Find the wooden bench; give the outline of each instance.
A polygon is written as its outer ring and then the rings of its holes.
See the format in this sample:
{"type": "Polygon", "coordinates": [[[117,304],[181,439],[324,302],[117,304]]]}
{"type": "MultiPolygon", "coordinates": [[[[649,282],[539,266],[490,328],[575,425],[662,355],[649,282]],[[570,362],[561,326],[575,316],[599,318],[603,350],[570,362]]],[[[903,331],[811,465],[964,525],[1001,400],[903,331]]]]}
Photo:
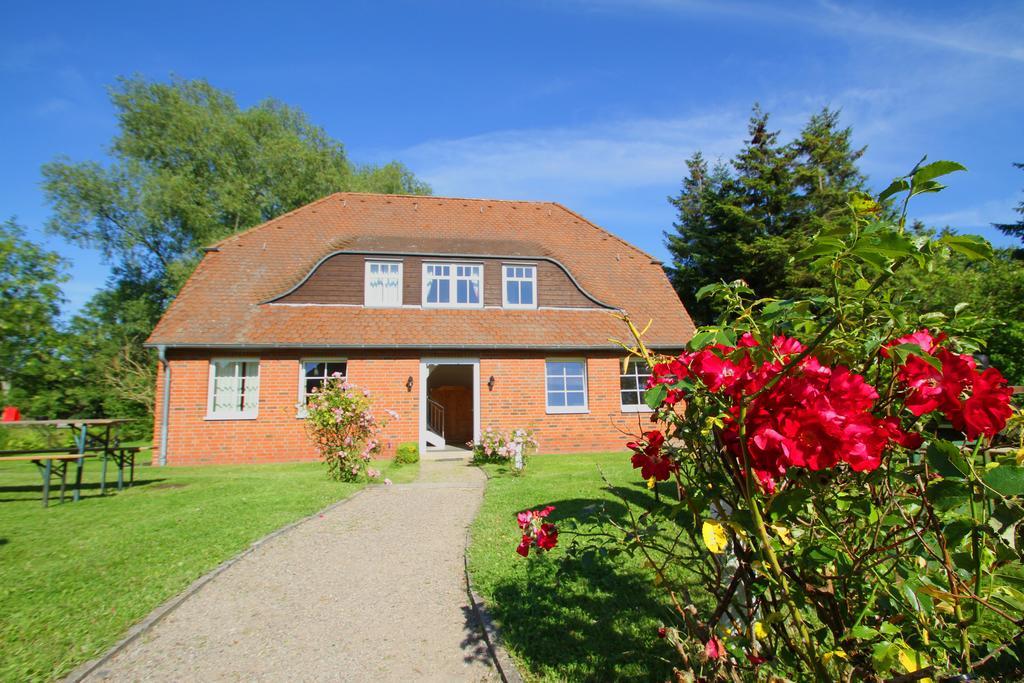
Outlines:
{"type": "Polygon", "coordinates": [[[101,495],[105,494],[107,460],[114,460],[118,468],[117,486],[119,491],[123,489],[124,483],[124,470],[126,463],[130,469],[128,486],[131,486],[134,482],[135,457],[141,452],[151,450],[153,446],[124,446],[116,445],[101,455],[102,459],[101,486],[101,495]]]}
{"type": "Polygon", "coordinates": [[[0,451],[0,462],[15,461],[31,461],[39,468],[43,481],[43,507],[48,507],[50,488],[50,482],[55,468],[61,479],[60,499],[63,503],[65,497],[67,468],[70,463],[75,461],[78,465],[73,500],[79,501],[83,466],[86,457],[96,457],[94,452],[79,453],[75,452],[61,453],[54,453],[54,449],[45,450],[41,449],[33,450],[9,451],[0,451]]]}

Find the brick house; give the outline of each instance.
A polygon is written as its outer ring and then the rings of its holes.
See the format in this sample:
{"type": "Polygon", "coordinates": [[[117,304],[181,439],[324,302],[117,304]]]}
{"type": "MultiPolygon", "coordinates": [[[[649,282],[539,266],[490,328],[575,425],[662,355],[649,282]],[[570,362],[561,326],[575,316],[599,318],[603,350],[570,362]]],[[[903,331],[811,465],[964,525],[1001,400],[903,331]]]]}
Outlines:
{"type": "Polygon", "coordinates": [[[372,393],[377,410],[392,409],[401,416],[385,430],[387,454],[401,442],[417,442],[422,450],[475,440],[484,429],[532,428],[543,452],[621,450],[625,437],[646,422],[642,398],[645,374],[636,363],[622,370],[623,350],[613,341],[629,334],[615,313],[626,310],[640,326],[653,321],[645,337],[654,349],[679,350],[693,333],[693,324],[656,259],[556,203],[337,193],[213,245],[147,340],[161,358],[157,376],[154,461],[163,464],[248,463],[314,459],[316,455],[305,433],[302,419],[306,393],[336,371],[372,393]]]}

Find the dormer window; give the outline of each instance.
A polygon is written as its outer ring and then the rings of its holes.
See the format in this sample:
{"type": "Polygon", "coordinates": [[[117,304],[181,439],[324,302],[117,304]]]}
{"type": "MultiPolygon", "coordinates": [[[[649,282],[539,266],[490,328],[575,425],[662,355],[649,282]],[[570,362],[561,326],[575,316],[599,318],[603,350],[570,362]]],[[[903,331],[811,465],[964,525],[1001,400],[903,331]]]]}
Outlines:
{"type": "Polygon", "coordinates": [[[506,264],[503,267],[503,304],[505,308],[536,308],[536,267],[532,265],[506,264]]]}
{"type": "Polygon", "coordinates": [[[402,305],[402,263],[398,261],[372,261],[368,260],[365,264],[364,305],[368,307],[398,307],[402,305]]]}
{"type": "Polygon", "coordinates": [[[448,263],[425,263],[423,267],[423,306],[428,307],[451,307],[474,308],[482,307],[483,275],[483,268],[481,264],[448,263]]]}

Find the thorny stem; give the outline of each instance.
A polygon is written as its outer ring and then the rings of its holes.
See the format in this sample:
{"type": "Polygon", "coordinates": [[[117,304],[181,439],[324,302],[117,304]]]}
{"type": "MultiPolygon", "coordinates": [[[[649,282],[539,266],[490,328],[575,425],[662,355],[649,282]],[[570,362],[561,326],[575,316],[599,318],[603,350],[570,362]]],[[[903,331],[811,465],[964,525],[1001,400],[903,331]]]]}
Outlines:
{"type": "Polygon", "coordinates": [[[750,466],[750,460],[746,445],[746,417],[747,407],[745,403],[741,403],[739,416],[740,446],[743,453],[746,485],[744,491],[747,505],[752,515],[754,525],[758,535],[761,554],[765,557],[782,593],[782,598],[796,625],[803,645],[806,650],[802,655],[820,678],[825,677],[826,673],[818,657],[814,641],[810,635],[801,613],[793,601],[786,578],[770,541],[758,503],[753,494],[753,478],[750,466]]]}

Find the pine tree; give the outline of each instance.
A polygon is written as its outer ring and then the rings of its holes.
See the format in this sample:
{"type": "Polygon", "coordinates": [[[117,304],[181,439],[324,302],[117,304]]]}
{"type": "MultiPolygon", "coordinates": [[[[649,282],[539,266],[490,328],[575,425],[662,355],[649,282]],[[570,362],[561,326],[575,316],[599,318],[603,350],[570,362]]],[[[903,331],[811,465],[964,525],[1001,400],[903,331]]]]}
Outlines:
{"type": "MultiPolygon", "coordinates": [[[[866,151],[866,147],[855,149],[851,144],[852,128],[839,126],[839,111],[826,107],[811,117],[792,146],[794,154],[794,175],[797,195],[794,199],[798,216],[796,227],[789,240],[792,253],[797,253],[820,231],[836,227],[851,227],[852,216],[847,206],[851,192],[865,192],[867,180],[856,164],[866,151]]],[[[789,269],[785,294],[808,293],[820,284],[806,269],[797,266],[789,269]]]]}
{"type": "Polygon", "coordinates": [[[666,234],[666,243],[674,261],[667,271],[690,313],[700,322],[709,322],[716,313],[707,303],[695,301],[695,292],[706,283],[743,279],[758,292],[778,290],[788,254],[781,236],[788,233],[793,192],[792,151],[778,143],[779,132],[768,129],[768,116],[755,105],[748,127],[749,138],[744,148],[728,165],[718,164],[710,171],[702,155],[698,151],[687,163],[689,173],[678,196],[668,198],[678,211],[673,233],[666,234]]]}
{"type": "Polygon", "coordinates": [[[666,245],[674,260],[667,270],[672,281],[691,314],[700,322],[710,322],[717,313],[704,302],[695,301],[695,292],[706,283],[742,279],[760,296],[786,296],[815,289],[818,284],[808,272],[789,263],[792,255],[800,250],[818,231],[849,219],[846,207],[851,191],[863,190],[866,181],[856,165],[864,150],[851,147],[851,129],[839,125],[839,112],[826,108],[812,116],[795,141],[781,145],[778,132],[769,128],[769,116],[755,105],[748,126],[748,139],[742,150],[726,165],[720,164],[711,170],[699,151],[687,161],[688,172],[678,196],[668,198],[678,212],[673,231],[666,234],[666,245]]]}
{"type": "MultiPolygon", "coordinates": [[[[1024,200],[1013,210],[1022,215],[1022,218],[1015,223],[1007,224],[995,224],[995,227],[1005,234],[1020,239],[1024,244],[1024,200]]],[[[1024,249],[1016,249],[1014,256],[1017,258],[1024,258],[1024,249]]],[[[1014,163],[1014,167],[1024,170],[1024,163],[1014,163]]]]}
{"type": "Polygon", "coordinates": [[[721,163],[711,168],[699,150],[687,160],[688,175],[684,178],[679,196],[667,198],[678,210],[678,219],[673,225],[674,231],[665,233],[666,243],[674,261],[667,269],[669,277],[690,313],[698,319],[705,320],[713,314],[706,303],[696,301],[694,294],[706,282],[729,278],[732,274],[731,257],[715,247],[722,241],[724,231],[732,226],[720,221],[721,207],[726,206],[725,185],[731,181],[727,168],[721,163]]]}

